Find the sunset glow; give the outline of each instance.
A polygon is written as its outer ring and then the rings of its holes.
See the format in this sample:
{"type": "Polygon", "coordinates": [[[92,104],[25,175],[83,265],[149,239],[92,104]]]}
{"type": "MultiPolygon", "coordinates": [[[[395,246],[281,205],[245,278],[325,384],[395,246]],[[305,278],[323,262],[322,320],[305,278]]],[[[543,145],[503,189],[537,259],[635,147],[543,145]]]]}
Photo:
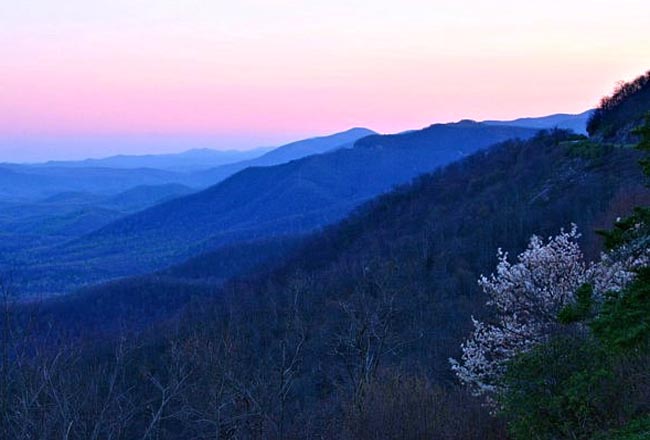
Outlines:
{"type": "MultiPolygon", "coordinates": [[[[512,1],[386,1],[333,0],[326,2],[279,0],[202,1],[142,0],[26,0],[0,5],[0,160],[21,160],[11,145],[33,139],[92,138],[106,136],[164,136],[209,138],[213,148],[252,148],[363,125],[382,132],[393,132],[461,118],[503,119],[560,112],[581,112],[591,107],[620,80],[628,80],[650,68],[650,4],[647,0],[518,2],[512,1]]],[[[75,141],[71,147],[60,146],[55,156],[72,157],[148,151],[146,145],[127,143],[110,151],[75,141]]],[[[164,146],[169,151],[185,149],[189,144],[164,146]]]]}

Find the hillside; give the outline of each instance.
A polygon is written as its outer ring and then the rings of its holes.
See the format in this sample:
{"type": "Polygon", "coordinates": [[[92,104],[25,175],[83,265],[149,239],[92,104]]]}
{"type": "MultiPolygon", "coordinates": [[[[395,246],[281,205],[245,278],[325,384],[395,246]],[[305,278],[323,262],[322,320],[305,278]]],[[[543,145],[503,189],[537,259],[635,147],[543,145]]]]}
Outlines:
{"type": "Polygon", "coordinates": [[[117,221],[93,233],[36,257],[36,265],[27,260],[32,282],[46,282],[49,288],[60,289],[72,280],[94,281],[151,271],[225,244],[290,234],[302,233],[339,220],[364,201],[422,174],[500,141],[516,137],[527,138],[535,134],[536,130],[524,128],[488,126],[472,122],[463,122],[455,124],[438,124],[422,130],[399,135],[369,136],[358,141],[353,148],[342,149],[271,167],[249,168],[206,190],[159,205],[117,221]]]}
{"type": "Polygon", "coordinates": [[[625,145],[639,141],[637,136],[631,133],[633,129],[641,124],[645,115],[650,111],[650,71],[630,82],[619,84],[613,94],[602,99],[598,107],[589,120],[587,128],[591,137],[598,141],[625,145]]]}

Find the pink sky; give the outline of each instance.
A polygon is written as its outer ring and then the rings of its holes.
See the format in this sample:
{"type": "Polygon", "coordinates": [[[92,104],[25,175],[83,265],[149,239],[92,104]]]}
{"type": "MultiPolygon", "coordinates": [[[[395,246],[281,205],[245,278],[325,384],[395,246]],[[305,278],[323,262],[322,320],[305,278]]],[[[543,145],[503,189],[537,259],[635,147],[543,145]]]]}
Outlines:
{"type": "MultiPolygon", "coordinates": [[[[0,160],[20,160],[18,151],[8,145],[15,140],[113,136],[166,136],[211,139],[213,148],[247,148],[342,130],[354,126],[365,126],[383,132],[394,132],[457,119],[504,119],[561,112],[581,112],[595,105],[601,96],[610,92],[617,80],[628,80],[650,68],[650,3],[646,0],[603,0],[527,2],[504,0],[439,1],[335,0],[324,1],[220,0],[68,0],[24,0],[0,6],[0,160]]],[[[156,146],[129,143],[107,150],[104,144],[57,142],[55,152],[42,143],[33,154],[73,157],[149,151],[156,146]]],[[[189,142],[164,146],[165,150],[184,150],[189,142]]]]}

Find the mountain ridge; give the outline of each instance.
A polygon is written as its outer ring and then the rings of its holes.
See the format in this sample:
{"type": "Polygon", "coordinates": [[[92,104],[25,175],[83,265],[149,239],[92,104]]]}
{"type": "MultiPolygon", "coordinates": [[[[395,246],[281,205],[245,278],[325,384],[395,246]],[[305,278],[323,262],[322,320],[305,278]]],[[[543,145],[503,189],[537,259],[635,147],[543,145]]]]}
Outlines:
{"type": "Polygon", "coordinates": [[[359,139],[369,135],[378,134],[370,129],[359,127],[354,127],[350,129],[330,135],[319,136],[293,142],[277,147],[255,159],[229,164],[203,171],[200,178],[202,182],[208,182],[215,184],[248,167],[272,166],[303,158],[311,155],[324,153],[341,148],[349,148],[359,139]]]}

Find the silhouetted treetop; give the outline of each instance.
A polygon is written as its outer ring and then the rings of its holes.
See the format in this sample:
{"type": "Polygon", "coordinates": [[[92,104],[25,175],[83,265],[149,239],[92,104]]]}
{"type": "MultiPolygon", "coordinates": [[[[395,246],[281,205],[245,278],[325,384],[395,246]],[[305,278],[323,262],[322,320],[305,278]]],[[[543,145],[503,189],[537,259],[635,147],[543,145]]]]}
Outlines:
{"type": "Polygon", "coordinates": [[[633,143],[631,130],[640,123],[644,114],[650,110],[650,70],[634,80],[629,82],[620,82],[611,96],[603,97],[590,119],[587,126],[588,133],[606,141],[620,143],[633,143]]]}

